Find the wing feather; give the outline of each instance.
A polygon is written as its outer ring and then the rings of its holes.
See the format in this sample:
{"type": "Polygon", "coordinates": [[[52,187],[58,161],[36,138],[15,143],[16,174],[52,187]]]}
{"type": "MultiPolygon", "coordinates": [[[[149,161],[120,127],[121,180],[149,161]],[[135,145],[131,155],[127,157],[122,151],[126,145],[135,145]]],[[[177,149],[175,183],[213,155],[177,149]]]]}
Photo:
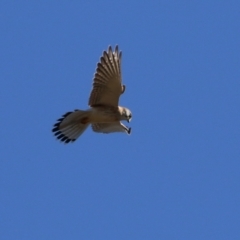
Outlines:
{"type": "Polygon", "coordinates": [[[97,65],[96,74],[95,72],[93,83],[93,87],[89,99],[89,106],[103,105],[118,106],[119,97],[124,91],[126,86],[122,85],[121,72],[121,53],[118,49],[118,46],[115,47],[115,51],[113,53],[111,46],[109,46],[108,51],[104,51],[97,65]]]}

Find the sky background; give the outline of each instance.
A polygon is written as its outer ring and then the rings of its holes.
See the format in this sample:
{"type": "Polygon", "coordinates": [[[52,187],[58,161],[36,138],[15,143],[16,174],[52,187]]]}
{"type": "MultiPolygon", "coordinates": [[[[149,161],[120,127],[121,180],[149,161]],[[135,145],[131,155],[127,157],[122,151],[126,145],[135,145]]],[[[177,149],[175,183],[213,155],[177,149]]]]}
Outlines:
{"type": "Polygon", "coordinates": [[[92,239],[117,240],[125,239],[206,240],[240,239],[240,47],[240,1],[216,1],[186,1],[130,1],[13,1],[1,0],[0,5],[0,121],[1,125],[0,164],[0,240],[92,239]],[[86,109],[96,64],[105,49],[117,43],[123,52],[122,75],[126,90],[119,103],[131,109],[133,114],[132,122],[125,124],[132,127],[131,135],[119,133],[111,134],[96,134],[89,129],[73,144],[65,145],[54,139],[51,129],[56,120],[64,113],[76,109],[86,109]]]}

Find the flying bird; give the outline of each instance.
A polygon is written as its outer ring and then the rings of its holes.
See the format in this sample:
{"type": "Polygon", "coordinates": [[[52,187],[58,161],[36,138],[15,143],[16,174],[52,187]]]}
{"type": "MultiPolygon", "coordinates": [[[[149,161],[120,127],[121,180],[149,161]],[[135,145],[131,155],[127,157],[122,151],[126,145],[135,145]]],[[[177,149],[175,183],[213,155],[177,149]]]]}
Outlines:
{"type": "Polygon", "coordinates": [[[52,131],[56,137],[56,138],[65,143],[73,142],[91,125],[93,131],[99,133],[106,133],[121,132],[129,134],[132,130],[120,122],[123,120],[130,122],[132,115],[131,111],[127,107],[118,106],[120,95],[123,94],[126,88],[122,83],[121,70],[121,63],[122,53],[118,49],[118,45],[113,52],[111,46],[109,46],[108,50],[104,51],[97,65],[96,71],[94,75],[93,84],[88,103],[89,107],[87,110],[77,110],[70,112],[68,112],[61,117],[53,127],[52,131]]]}

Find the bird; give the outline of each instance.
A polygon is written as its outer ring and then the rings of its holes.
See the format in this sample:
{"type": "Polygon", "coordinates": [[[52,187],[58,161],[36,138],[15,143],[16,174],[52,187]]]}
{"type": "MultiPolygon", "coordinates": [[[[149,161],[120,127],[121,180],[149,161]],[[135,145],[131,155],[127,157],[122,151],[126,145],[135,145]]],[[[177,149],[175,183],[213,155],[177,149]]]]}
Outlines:
{"type": "Polygon", "coordinates": [[[76,141],[91,124],[91,126],[93,131],[97,133],[109,133],[120,132],[130,134],[132,129],[124,125],[121,121],[125,121],[130,122],[132,118],[132,114],[129,109],[118,105],[120,96],[125,92],[126,86],[122,84],[121,65],[122,53],[116,44],[114,51],[110,45],[106,51],[104,51],[97,65],[93,80],[91,93],[88,102],[89,109],[81,110],[77,109],[66,113],[60,118],[57,121],[53,126],[52,131],[58,140],[64,143],[68,143],[76,141]]]}

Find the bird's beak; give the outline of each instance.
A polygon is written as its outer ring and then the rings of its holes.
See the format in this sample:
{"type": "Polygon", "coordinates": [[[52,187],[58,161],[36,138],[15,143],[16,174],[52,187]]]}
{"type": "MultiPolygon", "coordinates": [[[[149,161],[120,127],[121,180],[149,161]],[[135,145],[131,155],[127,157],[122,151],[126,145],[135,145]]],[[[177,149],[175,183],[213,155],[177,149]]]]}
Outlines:
{"type": "Polygon", "coordinates": [[[128,118],[127,122],[130,123],[131,119],[132,118],[128,118]]]}

